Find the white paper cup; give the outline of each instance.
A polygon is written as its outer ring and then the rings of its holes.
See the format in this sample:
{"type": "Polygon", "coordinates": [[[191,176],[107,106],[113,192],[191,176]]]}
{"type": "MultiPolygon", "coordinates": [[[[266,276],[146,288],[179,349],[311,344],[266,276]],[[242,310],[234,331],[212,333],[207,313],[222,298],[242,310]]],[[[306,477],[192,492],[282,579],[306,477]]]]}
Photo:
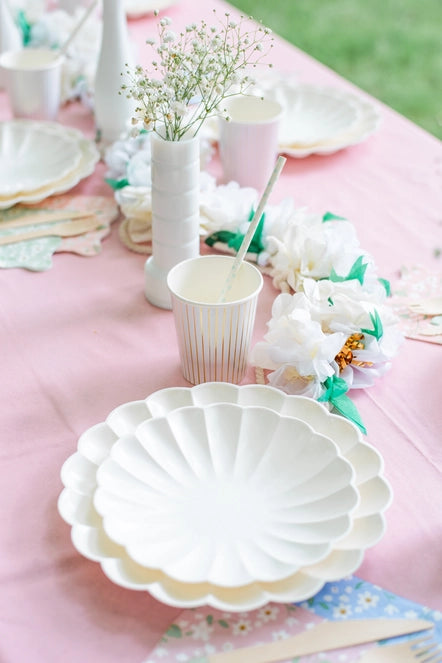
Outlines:
{"type": "Polygon", "coordinates": [[[171,269],[168,275],[167,282],[171,295],[172,307],[176,328],[182,371],[185,379],[194,384],[211,381],[224,381],[237,384],[242,380],[245,374],[254,325],[258,296],[262,288],[263,280],[261,273],[255,266],[247,262],[241,264],[231,289],[225,302],[219,304],[218,300],[233,263],[234,257],[209,255],[185,260],[171,269]]]}
{"type": "Polygon", "coordinates": [[[231,119],[219,118],[219,149],[223,170],[225,182],[236,181],[241,187],[252,187],[259,191],[264,189],[273,170],[278,153],[278,138],[279,128],[283,112],[283,108],[278,102],[255,96],[240,96],[231,97],[223,106],[231,119]]]}
{"type": "Polygon", "coordinates": [[[13,115],[17,118],[25,118],[37,120],[56,120],[60,106],[61,92],[61,70],[64,57],[59,55],[56,51],[48,49],[37,49],[25,48],[17,51],[6,51],[0,57],[0,64],[5,75],[5,82],[13,115]]]}

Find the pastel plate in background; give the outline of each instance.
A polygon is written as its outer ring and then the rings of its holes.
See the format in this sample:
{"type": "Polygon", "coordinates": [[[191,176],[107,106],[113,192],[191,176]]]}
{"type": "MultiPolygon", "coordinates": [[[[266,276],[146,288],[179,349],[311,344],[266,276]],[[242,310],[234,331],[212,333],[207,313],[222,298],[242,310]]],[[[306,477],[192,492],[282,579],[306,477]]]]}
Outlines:
{"type": "Polygon", "coordinates": [[[380,114],[372,102],[356,94],[340,88],[320,86],[298,83],[293,80],[284,81],[279,77],[267,78],[257,82],[257,89],[260,93],[279,102],[285,111],[279,137],[280,151],[290,156],[299,158],[314,154],[330,154],[364,140],[379,127],[380,114]]]}
{"type": "Polygon", "coordinates": [[[61,125],[47,122],[37,122],[29,120],[12,120],[0,123],[0,196],[4,198],[31,191],[49,185],[56,180],[65,176],[79,165],[81,154],[76,137],[61,129],[61,125]]]}
{"type": "Polygon", "coordinates": [[[359,117],[356,123],[350,130],[316,145],[307,146],[289,145],[280,145],[280,152],[295,158],[303,158],[313,154],[322,155],[328,155],[333,154],[341,150],[360,143],[364,141],[374,133],[379,127],[381,120],[380,114],[372,103],[363,100],[354,95],[352,97],[353,103],[357,106],[359,113],[359,117]]]}
{"type": "Polygon", "coordinates": [[[287,82],[270,88],[265,92],[267,97],[279,102],[285,110],[280,128],[279,139],[280,146],[291,145],[309,147],[331,139],[352,129],[356,124],[359,118],[358,108],[338,90],[330,88],[324,88],[307,85],[294,85],[287,82]]]}
{"type": "Polygon", "coordinates": [[[0,196],[0,209],[5,209],[19,203],[33,203],[40,202],[49,196],[67,192],[83,179],[93,173],[96,165],[100,159],[100,154],[94,142],[85,138],[81,131],[74,129],[65,127],[64,130],[69,137],[76,141],[80,156],[78,163],[72,165],[71,170],[66,174],[57,178],[56,176],[52,182],[46,185],[25,191],[21,191],[9,196],[0,196]]]}
{"type": "MultiPolygon", "coordinates": [[[[279,102],[285,111],[279,134],[279,153],[296,158],[303,158],[313,154],[328,155],[364,141],[378,129],[381,121],[380,113],[371,101],[356,94],[336,88],[299,84],[294,79],[285,81],[281,76],[272,76],[258,81],[253,93],[264,95],[279,102]]],[[[217,118],[211,118],[205,122],[203,131],[207,139],[214,142],[218,140],[219,135],[217,118]]]]}

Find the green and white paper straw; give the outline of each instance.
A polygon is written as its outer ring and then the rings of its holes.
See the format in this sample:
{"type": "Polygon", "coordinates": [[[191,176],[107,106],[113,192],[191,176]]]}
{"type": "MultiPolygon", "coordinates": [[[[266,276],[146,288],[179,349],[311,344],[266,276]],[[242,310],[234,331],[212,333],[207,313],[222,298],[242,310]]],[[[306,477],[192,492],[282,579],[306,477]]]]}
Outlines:
{"type": "Polygon", "coordinates": [[[273,187],[277,180],[286,161],[285,157],[279,156],[277,160],[273,171],[262,196],[239,249],[236,256],[218,301],[221,303],[225,301],[228,294],[232,286],[241,263],[249,247],[273,187]]]}

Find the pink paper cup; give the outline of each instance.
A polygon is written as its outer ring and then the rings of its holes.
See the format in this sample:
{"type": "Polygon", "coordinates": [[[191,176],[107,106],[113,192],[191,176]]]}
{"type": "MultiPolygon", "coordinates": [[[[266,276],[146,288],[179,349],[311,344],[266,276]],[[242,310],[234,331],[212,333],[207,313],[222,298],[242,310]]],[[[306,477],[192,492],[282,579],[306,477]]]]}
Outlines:
{"type": "Polygon", "coordinates": [[[241,264],[231,289],[223,303],[218,301],[234,261],[234,257],[209,255],[185,260],[171,269],[168,275],[167,282],[171,297],[182,371],[185,379],[194,385],[211,381],[223,381],[238,384],[245,375],[255,319],[258,297],[263,285],[263,278],[259,270],[253,265],[247,262],[241,264]]]}
{"type": "Polygon", "coordinates": [[[259,191],[264,190],[275,165],[278,153],[278,139],[280,123],[283,113],[282,107],[278,102],[260,97],[238,95],[227,100],[223,105],[231,119],[219,118],[219,149],[225,182],[235,181],[242,187],[251,187],[259,191]]]}

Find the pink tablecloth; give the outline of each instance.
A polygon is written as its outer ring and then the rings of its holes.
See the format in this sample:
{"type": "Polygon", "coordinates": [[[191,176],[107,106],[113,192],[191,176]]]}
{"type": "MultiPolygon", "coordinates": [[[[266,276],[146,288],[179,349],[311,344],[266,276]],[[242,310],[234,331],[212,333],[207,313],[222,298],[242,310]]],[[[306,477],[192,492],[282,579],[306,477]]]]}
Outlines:
{"type": "MultiPolygon", "coordinates": [[[[4,663],[84,663],[140,663],[179,610],[159,604],[147,594],[128,591],[109,582],[98,565],[79,556],[70,542],[70,530],[57,513],[56,502],[61,489],[60,468],[65,459],[74,452],[79,435],[88,427],[104,419],[113,407],[168,386],[186,385],[180,373],[172,314],[149,306],[143,295],[143,257],[127,250],[120,242],[115,225],[99,256],[86,259],[72,254],[56,254],[53,268],[42,274],[13,269],[0,272],[1,448],[0,660],[4,663]]],[[[383,453],[385,472],[394,490],[394,502],[387,513],[388,529],[382,541],[367,553],[358,575],[406,597],[442,610],[442,369],[442,353],[439,345],[407,340],[391,371],[372,388],[354,397],[368,430],[368,440],[383,453]]],[[[435,257],[435,249],[441,248],[442,153],[439,141],[380,103],[383,122],[379,131],[363,143],[333,155],[289,160],[271,198],[275,203],[287,195],[316,212],[332,211],[354,222],[363,247],[373,254],[380,274],[394,282],[402,265],[422,264],[441,272],[441,258],[435,257]]],[[[303,81],[354,89],[345,80],[279,39],[272,53],[275,67],[293,72],[303,81]]],[[[209,14],[210,8],[201,0],[184,0],[168,12],[180,24],[209,14]]],[[[262,339],[276,292],[267,281],[261,298],[254,340],[262,339]]],[[[94,174],[75,188],[75,194],[113,195],[103,180],[104,167],[101,163],[94,174]]],[[[82,105],[73,105],[63,111],[61,120],[93,133],[93,119],[82,105]]],[[[130,22],[130,30],[139,44],[153,31],[151,18],[130,22]]],[[[0,118],[10,117],[4,93],[0,98],[0,118]]],[[[252,369],[245,382],[255,381],[252,369]]]]}

